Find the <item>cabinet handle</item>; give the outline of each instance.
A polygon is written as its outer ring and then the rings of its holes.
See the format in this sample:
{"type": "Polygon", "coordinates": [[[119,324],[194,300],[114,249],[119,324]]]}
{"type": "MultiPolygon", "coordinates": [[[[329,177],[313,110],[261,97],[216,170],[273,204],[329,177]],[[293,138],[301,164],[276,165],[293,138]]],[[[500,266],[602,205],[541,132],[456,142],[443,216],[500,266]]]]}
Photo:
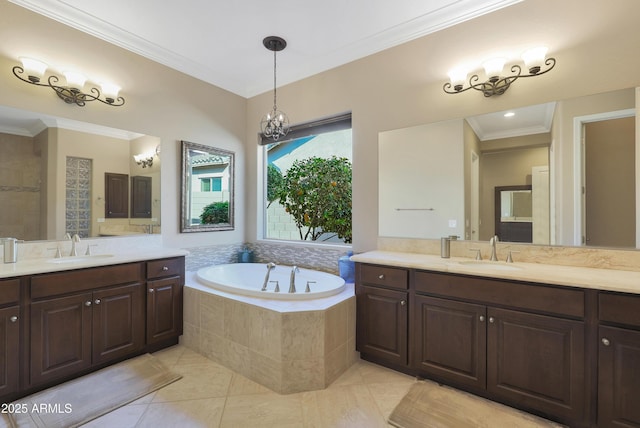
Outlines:
{"type": "Polygon", "coordinates": [[[163,266],[162,269],[162,271],[167,271],[170,269],[166,266],[163,266]]]}
{"type": "Polygon", "coordinates": [[[86,301],[85,303],[86,304],[84,305],[88,307],[92,305],[92,302],[90,301],[86,301]]]}
{"type": "Polygon", "coordinates": [[[606,338],[602,338],[601,340],[603,345],[606,346],[610,346],[610,341],[606,338]]]}
{"type": "Polygon", "coordinates": [[[485,318],[482,314],[480,317],[479,315],[479,318],[480,322],[484,322],[485,318]]]}
{"type": "Polygon", "coordinates": [[[489,317],[489,323],[494,323],[495,321],[496,320],[492,317],[489,317]]]}
{"type": "Polygon", "coordinates": [[[382,280],[383,280],[385,276],[383,275],[385,274],[381,274],[377,277],[382,280]]]}
{"type": "Polygon", "coordinates": [[[155,290],[152,288],[150,288],[149,291],[149,293],[154,293],[155,290]]]}
{"type": "Polygon", "coordinates": [[[99,299],[97,299],[93,302],[97,305],[99,305],[101,302],[101,300],[99,299]]]}
{"type": "Polygon", "coordinates": [[[14,323],[18,321],[18,317],[16,316],[11,316],[10,319],[11,322],[14,323]]]}
{"type": "Polygon", "coordinates": [[[400,303],[401,306],[405,306],[406,305],[406,301],[405,300],[401,300],[400,303]]]}

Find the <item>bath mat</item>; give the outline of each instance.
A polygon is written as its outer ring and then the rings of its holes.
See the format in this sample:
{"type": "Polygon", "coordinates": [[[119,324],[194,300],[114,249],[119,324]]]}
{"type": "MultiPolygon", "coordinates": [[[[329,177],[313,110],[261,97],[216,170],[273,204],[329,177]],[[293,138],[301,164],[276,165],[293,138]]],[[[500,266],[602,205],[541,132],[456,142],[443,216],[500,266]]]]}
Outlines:
{"type": "Polygon", "coordinates": [[[515,428],[558,428],[563,426],[553,422],[517,410],[458,390],[427,381],[420,381],[412,385],[409,391],[392,412],[388,421],[392,425],[399,428],[467,428],[493,427],[497,426],[515,428]]]}
{"type": "Polygon", "coordinates": [[[16,411],[8,415],[13,427],[44,427],[48,428],[65,427],[76,427],[116,409],[181,378],[181,376],[171,372],[155,357],[149,354],[145,354],[100,370],[20,399],[12,403],[12,409],[16,411]]]}

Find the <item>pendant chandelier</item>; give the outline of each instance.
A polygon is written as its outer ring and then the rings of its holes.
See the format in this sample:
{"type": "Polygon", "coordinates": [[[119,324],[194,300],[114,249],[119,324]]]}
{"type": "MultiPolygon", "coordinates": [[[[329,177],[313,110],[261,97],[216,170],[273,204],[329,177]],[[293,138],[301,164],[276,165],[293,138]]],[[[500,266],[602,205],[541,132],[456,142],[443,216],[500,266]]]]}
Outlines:
{"type": "Polygon", "coordinates": [[[286,41],[280,37],[274,36],[270,36],[263,39],[263,44],[268,50],[273,51],[274,59],[274,72],[273,109],[262,118],[261,123],[261,131],[264,136],[271,139],[275,142],[281,138],[286,136],[289,131],[289,121],[288,116],[277,108],[277,102],[276,93],[277,89],[276,80],[276,52],[283,50],[286,46],[286,41]]]}

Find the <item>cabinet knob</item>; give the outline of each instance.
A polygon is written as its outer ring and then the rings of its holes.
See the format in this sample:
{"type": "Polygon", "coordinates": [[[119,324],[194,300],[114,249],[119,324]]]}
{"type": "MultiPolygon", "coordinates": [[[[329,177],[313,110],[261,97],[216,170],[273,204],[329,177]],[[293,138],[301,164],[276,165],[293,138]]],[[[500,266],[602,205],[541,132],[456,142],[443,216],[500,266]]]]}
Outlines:
{"type": "Polygon", "coordinates": [[[405,300],[401,300],[400,303],[401,306],[405,306],[406,305],[406,301],[405,300]]]}
{"type": "Polygon", "coordinates": [[[11,322],[14,323],[18,321],[18,317],[16,316],[11,316],[10,319],[11,322]]]}
{"type": "Polygon", "coordinates": [[[101,302],[101,300],[99,299],[97,299],[93,302],[97,305],[99,305],[101,302]]]}
{"type": "Polygon", "coordinates": [[[382,280],[383,278],[384,280],[384,274],[381,274],[377,277],[382,280]]]}
{"type": "Polygon", "coordinates": [[[484,322],[485,318],[482,314],[480,317],[479,315],[479,318],[480,322],[484,322]]]}
{"type": "Polygon", "coordinates": [[[602,338],[601,341],[604,346],[608,346],[610,345],[610,341],[606,338],[602,338]]]}
{"type": "Polygon", "coordinates": [[[85,303],[86,304],[84,305],[88,307],[92,305],[92,302],[90,301],[86,301],[85,303]]]}
{"type": "Polygon", "coordinates": [[[489,323],[494,323],[495,321],[496,320],[492,317],[489,317],[489,323]]]}
{"type": "Polygon", "coordinates": [[[167,271],[170,269],[166,266],[163,266],[162,269],[162,271],[167,271]]]}
{"type": "Polygon", "coordinates": [[[149,293],[154,293],[155,290],[152,288],[150,288],[149,291],[149,293]]]}

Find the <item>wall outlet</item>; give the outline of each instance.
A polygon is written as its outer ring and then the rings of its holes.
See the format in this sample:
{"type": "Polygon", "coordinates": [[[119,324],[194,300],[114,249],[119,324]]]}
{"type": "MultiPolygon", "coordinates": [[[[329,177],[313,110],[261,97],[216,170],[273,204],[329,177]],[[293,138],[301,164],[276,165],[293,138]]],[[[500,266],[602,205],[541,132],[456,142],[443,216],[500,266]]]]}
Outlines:
{"type": "Polygon", "coordinates": [[[456,228],[457,226],[457,220],[453,219],[450,219],[448,222],[450,228],[456,228]]]}
{"type": "Polygon", "coordinates": [[[99,223],[103,223],[105,222],[105,218],[97,218],[97,222],[99,223]]]}

